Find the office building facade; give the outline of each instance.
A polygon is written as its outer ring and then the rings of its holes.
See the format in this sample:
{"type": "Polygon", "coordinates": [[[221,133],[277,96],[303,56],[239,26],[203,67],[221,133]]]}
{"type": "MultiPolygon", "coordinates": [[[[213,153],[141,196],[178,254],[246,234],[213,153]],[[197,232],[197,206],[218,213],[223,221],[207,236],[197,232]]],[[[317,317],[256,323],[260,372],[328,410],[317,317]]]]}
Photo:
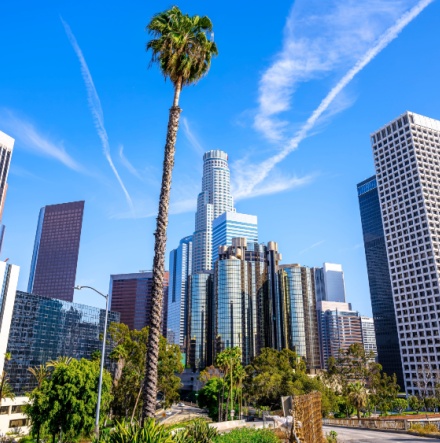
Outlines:
{"type": "Polygon", "coordinates": [[[231,194],[230,179],[230,173],[228,163],[228,156],[225,152],[218,150],[212,150],[205,153],[203,157],[204,163],[203,167],[202,192],[198,195],[197,204],[197,210],[195,218],[195,231],[193,235],[193,262],[192,269],[193,273],[208,271],[212,269],[212,224],[215,218],[224,213],[234,211],[233,199],[231,194]]]}
{"type": "MultiPolygon", "coordinates": [[[[5,363],[5,369],[8,375],[12,389],[16,395],[22,395],[36,387],[35,377],[28,371],[28,367],[35,367],[62,356],[72,357],[77,359],[86,358],[90,359],[93,353],[102,349],[102,341],[99,336],[104,332],[105,309],[101,309],[47,297],[40,296],[24,292],[16,291],[7,346],[7,350],[13,358],[5,363]]],[[[120,313],[110,312],[108,322],[119,322],[120,313]]],[[[108,356],[112,349],[111,344],[106,351],[108,368],[110,362],[108,356]]]]}
{"type": "Polygon", "coordinates": [[[324,263],[322,268],[315,268],[315,282],[317,302],[322,301],[345,302],[346,298],[345,291],[345,283],[343,270],[341,264],[324,263]]]}
{"type": "Polygon", "coordinates": [[[212,263],[214,264],[217,259],[219,254],[218,250],[220,246],[232,246],[232,238],[246,238],[249,243],[258,243],[258,221],[256,216],[234,212],[225,212],[219,216],[213,221],[212,236],[212,263]]]}
{"type": "Polygon", "coordinates": [[[377,347],[376,340],[374,323],[374,319],[370,317],[362,316],[360,318],[361,321],[362,339],[365,352],[368,355],[372,354],[375,361],[377,358],[377,347]]]}
{"type": "Polygon", "coordinates": [[[440,225],[439,221],[440,201],[439,191],[440,185],[440,121],[410,112],[406,112],[370,135],[373,152],[377,182],[393,296],[406,392],[410,395],[416,395],[424,393],[434,394],[436,381],[432,375],[440,372],[440,334],[439,325],[440,305],[439,282],[440,252],[440,225]]]}
{"type": "Polygon", "coordinates": [[[189,278],[192,272],[192,236],[184,237],[180,242],[179,247],[170,252],[169,269],[168,311],[167,332],[167,338],[170,343],[179,345],[183,351],[185,348],[185,339],[187,335],[188,315],[188,290],[189,278]]]}
{"type": "Polygon", "coordinates": [[[71,302],[73,299],[81,233],[84,208],[84,200],[70,203],[59,204],[46,206],[40,210],[31,265],[28,287],[28,292],[71,302]]]}
{"type": "Polygon", "coordinates": [[[5,227],[2,223],[2,219],[8,185],[7,181],[14,144],[15,140],[11,137],[4,133],[5,132],[0,131],[0,252],[1,252],[5,229],[5,227]]]}
{"type": "MultiPolygon", "coordinates": [[[[152,295],[153,271],[142,271],[137,273],[123,274],[115,274],[110,276],[110,310],[120,313],[120,322],[126,324],[131,329],[135,329],[139,330],[150,325],[150,321],[152,306],[152,295]]],[[[163,286],[162,334],[166,337],[169,273],[165,271],[163,286]]]]}
{"type": "Polygon", "coordinates": [[[381,212],[376,176],[373,176],[361,182],[357,186],[365,252],[375,332],[377,348],[378,360],[387,374],[396,374],[398,383],[403,389],[404,385],[401,358],[391,282],[388,263],[386,245],[381,212]]]}

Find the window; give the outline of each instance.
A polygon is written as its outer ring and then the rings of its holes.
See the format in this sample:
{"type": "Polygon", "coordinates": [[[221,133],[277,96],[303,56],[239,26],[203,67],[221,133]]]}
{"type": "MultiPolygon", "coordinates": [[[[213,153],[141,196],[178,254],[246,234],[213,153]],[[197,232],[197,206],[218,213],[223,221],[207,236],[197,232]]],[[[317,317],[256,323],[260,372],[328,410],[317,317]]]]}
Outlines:
{"type": "Polygon", "coordinates": [[[0,415],[5,415],[9,414],[9,406],[1,406],[0,409],[0,415]]]}

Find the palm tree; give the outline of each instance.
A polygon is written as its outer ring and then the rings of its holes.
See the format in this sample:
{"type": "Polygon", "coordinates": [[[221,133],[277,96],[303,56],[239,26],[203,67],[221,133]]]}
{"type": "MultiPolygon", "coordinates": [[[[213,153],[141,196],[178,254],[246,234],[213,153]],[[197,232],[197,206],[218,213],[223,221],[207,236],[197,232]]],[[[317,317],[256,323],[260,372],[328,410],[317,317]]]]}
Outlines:
{"type": "MultiPolygon", "coordinates": [[[[3,369],[0,379],[0,404],[3,399],[9,398],[14,399],[15,395],[9,382],[9,378],[7,375],[6,371],[3,369]]],[[[5,362],[10,361],[12,358],[11,353],[7,352],[4,354],[4,358],[5,362]]]]}
{"type": "Polygon", "coordinates": [[[50,365],[43,364],[36,367],[29,367],[28,370],[35,378],[37,381],[38,386],[40,389],[43,382],[46,378],[47,378],[50,373],[49,369],[50,365]]]}
{"type": "Polygon", "coordinates": [[[155,238],[153,269],[152,298],[152,306],[150,322],[150,330],[147,347],[146,370],[143,391],[143,401],[142,420],[154,416],[155,412],[157,389],[157,369],[159,349],[159,341],[162,312],[163,285],[170,190],[175,151],[175,146],[181,110],[179,103],[180,94],[183,87],[195,83],[209,71],[212,56],[217,55],[217,48],[214,42],[207,38],[207,33],[212,31],[212,23],[208,17],[192,16],[182,13],[178,7],[174,6],[168,10],[154,15],[147,27],[148,32],[154,37],[146,45],[147,51],[151,50],[152,54],[151,64],[157,63],[165,79],[169,78],[174,87],[174,100],[169,112],[168,128],[165,147],[161,188],[155,238]]]}
{"type": "Polygon", "coordinates": [[[367,402],[367,393],[365,387],[359,382],[357,382],[348,384],[348,398],[349,402],[356,410],[358,419],[360,419],[360,410],[366,406],[367,402]]]}

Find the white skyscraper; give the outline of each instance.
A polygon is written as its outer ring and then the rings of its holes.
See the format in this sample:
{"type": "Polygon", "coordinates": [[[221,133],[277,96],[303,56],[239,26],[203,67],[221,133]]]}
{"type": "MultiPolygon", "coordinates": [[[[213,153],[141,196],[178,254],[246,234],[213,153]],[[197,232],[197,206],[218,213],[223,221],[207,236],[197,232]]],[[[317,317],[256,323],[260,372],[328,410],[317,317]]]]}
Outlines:
{"type": "Polygon", "coordinates": [[[434,394],[440,372],[440,329],[439,325],[440,309],[439,279],[440,259],[440,121],[409,112],[406,112],[371,135],[377,181],[387,252],[402,360],[406,392],[411,395],[422,393],[434,394]]]}
{"type": "Polygon", "coordinates": [[[204,162],[202,184],[202,192],[198,195],[197,208],[195,219],[195,231],[193,237],[193,273],[207,271],[212,269],[212,223],[215,218],[227,211],[231,212],[235,211],[230,188],[230,173],[228,165],[228,156],[225,152],[218,150],[212,150],[205,153],[203,158],[204,162]]]}
{"type": "Polygon", "coordinates": [[[315,281],[317,301],[325,301],[346,303],[344,275],[341,264],[324,263],[322,268],[315,268],[315,281]]]}
{"type": "Polygon", "coordinates": [[[377,358],[377,348],[375,331],[374,324],[374,319],[370,317],[361,316],[362,339],[365,352],[367,353],[374,352],[374,358],[377,358]]]}
{"type": "Polygon", "coordinates": [[[4,133],[5,132],[0,131],[0,252],[2,245],[5,228],[3,224],[1,223],[8,184],[7,183],[8,174],[15,140],[11,137],[4,133]]]}

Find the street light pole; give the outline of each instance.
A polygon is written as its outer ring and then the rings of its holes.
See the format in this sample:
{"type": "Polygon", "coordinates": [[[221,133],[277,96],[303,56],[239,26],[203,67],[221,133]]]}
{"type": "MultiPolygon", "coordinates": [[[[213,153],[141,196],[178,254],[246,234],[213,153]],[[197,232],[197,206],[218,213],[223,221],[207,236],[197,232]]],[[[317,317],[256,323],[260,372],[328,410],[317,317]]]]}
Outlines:
{"type": "Polygon", "coordinates": [[[96,408],[95,425],[94,431],[97,441],[99,441],[99,426],[100,412],[102,389],[102,382],[103,376],[105,355],[106,341],[107,330],[108,314],[108,310],[109,294],[105,295],[99,291],[92,287],[88,286],[75,286],[74,289],[79,290],[86,288],[90,289],[94,291],[106,299],[105,317],[104,326],[103,341],[101,357],[100,368],[99,380],[98,385],[98,396],[96,408]]]}

